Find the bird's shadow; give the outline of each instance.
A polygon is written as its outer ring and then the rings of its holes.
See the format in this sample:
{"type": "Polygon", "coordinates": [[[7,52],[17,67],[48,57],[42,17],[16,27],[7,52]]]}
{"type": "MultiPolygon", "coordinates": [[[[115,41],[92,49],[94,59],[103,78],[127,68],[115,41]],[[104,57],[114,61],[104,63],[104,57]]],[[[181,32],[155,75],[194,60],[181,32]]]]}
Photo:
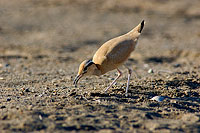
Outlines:
{"type": "Polygon", "coordinates": [[[59,51],[60,53],[71,52],[75,52],[80,49],[80,46],[97,45],[100,43],[100,40],[87,40],[79,42],[78,42],[74,44],[75,43],[61,46],[60,50],[59,51]]]}
{"type": "MultiPolygon", "coordinates": [[[[122,92],[124,94],[119,94],[113,93],[109,94],[111,93],[97,92],[94,92],[90,93],[90,96],[93,97],[104,98],[108,100],[110,99],[111,100],[117,99],[115,100],[119,99],[117,100],[121,99],[121,101],[124,101],[126,99],[136,99],[139,97],[137,96],[130,95],[126,96],[125,93],[126,92],[122,92]]],[[[121,89],[115,89],[114,93],[115,92],[120,90],[121,91],[121,89]]]]}
{"type": "Polygon", "coordinates": [[[162,63],[171,63],[176,60],[176,57],[172,57],[162,56],[158,57],[154,56],[155,57],[150,57],[143,60],[147,63],[153,63],[157,64],[162,63]]]}
{"type": "Polygon", "coordinates": [[[179,87],[185,85],[189,87],[191,89],[198,89],[200,87],[200,83],[196,82],[198,81],[194,81],[191,79],[181,80],[177,79],[176,80],[168,81],[166,83],[167,86],[174,87],[179,87]]]}
{"type": "Polygon", "coordinates": [[[27,56],[15,55],[2,55],[1,54],[0,59],[8,59],[6,60],[13,59],[28,59],[28,57],[27,56]]]}

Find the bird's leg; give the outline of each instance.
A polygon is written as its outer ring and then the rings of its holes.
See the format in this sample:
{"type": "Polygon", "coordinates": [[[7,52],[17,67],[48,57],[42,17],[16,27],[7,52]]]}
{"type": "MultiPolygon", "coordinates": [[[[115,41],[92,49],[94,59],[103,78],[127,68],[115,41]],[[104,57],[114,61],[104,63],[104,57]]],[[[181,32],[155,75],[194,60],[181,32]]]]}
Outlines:
{"type": "Polygon", "coordinates": [[[127,67],[128,71],[128,77],[126,90],[125,95],[127,98],[128,94],[128,90],[130,82],[130,79],[132,71],[131,69],[127,67]]]}
{"type": "Polygon", "coordinates": [[[112,88],[112,86],[116,81],[122,74],[122,73],[117,67],[118,75],[114,80],[109,86],[109,87],[106,88],[105,92],[107,92],[107,91],[111,86],[112,88]]]}

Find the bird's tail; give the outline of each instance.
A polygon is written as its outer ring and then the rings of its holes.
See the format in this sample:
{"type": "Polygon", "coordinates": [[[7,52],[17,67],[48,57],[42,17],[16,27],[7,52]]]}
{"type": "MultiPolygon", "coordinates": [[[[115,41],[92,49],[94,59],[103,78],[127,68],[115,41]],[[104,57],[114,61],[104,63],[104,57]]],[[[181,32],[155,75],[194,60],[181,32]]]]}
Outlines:
{"type": "Polygon", "coordinates": [[[134,32],[137,31],[135,32],[141,33],[144,27],[145,23],[144,19],[141,23],[128,33],[134,32]]]}
{"type": "Polygon", "coordinates": [[[138,29],[137,29],[139,33],[141,33],[144,27],[145,23],[144,19],[140,24],[138,27],[137,25],[138,29]]]}

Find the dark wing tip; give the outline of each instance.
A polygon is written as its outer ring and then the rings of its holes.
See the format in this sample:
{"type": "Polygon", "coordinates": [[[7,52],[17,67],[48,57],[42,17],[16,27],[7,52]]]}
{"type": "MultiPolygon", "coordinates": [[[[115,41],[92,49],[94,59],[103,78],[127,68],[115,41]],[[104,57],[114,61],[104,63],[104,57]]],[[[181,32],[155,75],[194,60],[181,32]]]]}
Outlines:
{"type": "Polygon", "coordinates": [[[145,22],[144,19],[141,23],[141,26],[139,32],[141,33],[144,27],[145,22]]]}

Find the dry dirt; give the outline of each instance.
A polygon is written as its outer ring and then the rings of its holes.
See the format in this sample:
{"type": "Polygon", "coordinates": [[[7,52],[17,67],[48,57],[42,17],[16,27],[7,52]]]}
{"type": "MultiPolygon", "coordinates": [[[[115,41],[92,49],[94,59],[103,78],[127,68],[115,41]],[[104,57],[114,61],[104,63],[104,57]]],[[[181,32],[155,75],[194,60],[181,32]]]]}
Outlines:
{"type": "Polygon", "coordinates": [[[200,132],[200,16],[200,0],[142,0],[138,1],[118,0],[14,0],[10,1],[6,0],[0,0],[0,132],[102,132],[200,132]],[[105,41],[129,31],[135,26],[143,20],[146,20],[146,24],[136,49],[127,62],[128,66],[136,71],[138,76],[132,75],[128,97],[124,96],[127,77],[127,72],[125,68],[120,68],[124,74],[107,94],[103,92],[116,75],[116,70],[99,77],[90,77],[82,79],[76,89],[73,85],[72,82],[77,72],[79,64],[83,60],[91,58],[95,52],[105,41]],[[155,96],[165,96],[164,100],[160,102],[149,100],[155,96]]]}

